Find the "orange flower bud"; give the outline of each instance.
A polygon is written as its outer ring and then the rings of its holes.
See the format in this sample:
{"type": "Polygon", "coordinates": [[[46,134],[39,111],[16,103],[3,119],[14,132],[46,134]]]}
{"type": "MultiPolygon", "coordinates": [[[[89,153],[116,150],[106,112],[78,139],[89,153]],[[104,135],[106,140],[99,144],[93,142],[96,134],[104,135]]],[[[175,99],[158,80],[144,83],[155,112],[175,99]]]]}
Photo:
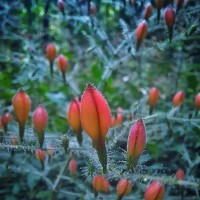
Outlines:
{"type": "Polygon", "coordinates": [[[90,84],[89,83],[85,91],[82,96],[81,105],[80,115],[81,119],[81,123],[82,127],[88,135],[92,138],[94,147],[97,151],[99,158],[100,161],[103,167],[103,171],[106,172],[107,160],[107,156],[106,152],[105,141],[106,135],[111,125],[111,114],[110,109],[105,99],[102,95],[95,87],[90,84]]]}
{"type": "Polygon", "coordinates": [[[149,91],[149,103],[150,107],[154,107],[158,100],[159,96],[159,90],[158,89],[154,87],[155,88],[151,88],[149,91]]]}
{"type": "Polygon", "coordinates": [[[42,149],[37,149],[36,152],[36,158],[40,161],[44,161],[45,156],[44,151],[40,150],[42,149]]]}
{"type": "Polygon", "coordinates": [[[65,73],[67,69],[68,65],[68,61],[66,57],[63,55],[59,55],[57,59],[57,66],[59,70],[65,73]]]}
{"type": "Polygon", "coordinates": [[[140,45],[145,38],[147,34],[147,24],[145,20],[142,21],[142,23],[141,21],[137,27],[136,32],[136,51],[138,51],[138,50],[140,46],[140,45]]]}
{"type": "Polygon", "coordinates": [[[129,134],[127,146],[127,160],[128,168],[131,169],[135,166],[139,157],[143,151],[145,147],[146,143],[146,132],[144,124],[142,120],[143,119],[139,119],[132,127],[129,134]]]}
{"type": "Polygon", "coordinates": [[[125,195],[126,195],[131,192],[132,188],[132,183],[129,181],[125,179],[121,178],[118,183],[116,188],[118,197],[122,197],[121,198],[125,195]]]}
{"type": "Polygon", "coordinates": [[[0,119],[0,120],[5,132],[7,132],[7,127],[8,123],[11,121],[11,117],[12,118],[10,113],[9,112],[5,112],[0,119]]]}
{"type": "Polygon", "coordinates": [[[177,180],[184,180],[185,176],[185,174],[183,170],[182,169],[178,169],[176,173],[176,176],[177,180]]]}
{"type": "Polygon", "coordinates": [[[175,107],[178,106],[182,105],[184,102],[185,95],[184,95],[183,91],[180,91],[176,93],[173,98],[173,104],[175,107]]]}
{"type": "Polygon", "coordinates": [[[65,14],[64,9],[64,4],[63,0],[58,0],[57,3],[58,8],[59,8],[63,15],[65,14]]]}
{"type": "Polygon", "coordinates": [[[82,130],[80,116],[80,102],[78,98],[76,98],[70,103],[67,116],[69,125],[70,125],[73,130],[77,135],[77,139],[80,145],[82,144],[82,130]]]}
{"type": "Polygon", "coordinates": [[[31,101],[28,95],[21,89],[13,98],[12,101],[12,103],[17,120],[19,124],[19,131],[20,139],[22,142],[24,135],[24,130],[26,121],[28,117],[28,114],[31,108],[31,101]]]}
{"type": "Polygon", "coordinates": [[[122,113],[123,109],[120,107],[118,107],[117,110],[117,116],[116,117],[112,117],[111,120],[111,124],[112,128],[113,126],[117,126],[121,124],[123,120],[123,114],[122,113]]]}
{"type": "Polygon", "coordinates": [[[42,147],[44,140],[44,132],[47,125],[48,119],[48,114],[45,108],[41,105],[39,105],[36,109],[33,114],[33,122],[34,128],[37,134],[40,146],[42,149],[42,147]]]}
{"type": "Polygon", "coordinates": [[[46,48],[46,56],[49,60],[49,61],[53,62],[54,58],[55,59],[57,52],[56,53],[56,48],[54,44],[48,44],[46,48]]]}
{"type": "Polygon", "coordinates": [[[154,182],[150,184],[147,188],[145,192],[145,200],[162,200],[164,196],[164,193],[165,189],[163,184],[158,181],[154,181],[154,182]]]}
{"type": "Polygon", "coordinates": [[[71,161],[70,159],[69,166],[68,167],[71,175],[74,176],[76,175],[77,168],[77,164],[76,160],[72,159],[71,161]]]}
{"type": "Polygon", "coordinates": [[[196,109],[199,109],[200,107],[200,93],[198,93],[195,97],[195,103],[196,109]]]}
{"type": "Polygon", "coordinates": [[[105,180],[101,175],[96,175],[93,179],[93,187],[96,193],[100,192],[101,191],[107,193],[109,190],[109,182],[106,178],[105,180]]]}
{"type": "Polygon", "coordinates": [[[152,13],[152,7],[151,3],[150,3],[146,4],[146,5],[144,9],[143,15],[145,20],[147,20],[151,17],[152,13]]]}

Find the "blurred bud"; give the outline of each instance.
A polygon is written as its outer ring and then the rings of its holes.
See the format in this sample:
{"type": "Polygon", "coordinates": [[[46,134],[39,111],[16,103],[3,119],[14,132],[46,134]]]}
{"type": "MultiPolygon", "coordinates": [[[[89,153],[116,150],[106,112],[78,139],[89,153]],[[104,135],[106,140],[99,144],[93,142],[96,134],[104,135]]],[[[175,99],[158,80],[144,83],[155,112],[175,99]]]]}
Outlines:
{"type": "Polygon", "coordinates": [[[62,144],[64,148],[66,154],[68,152],[69,142],[69,140],[67,136],[65,134],[62,139],[62,144]]]}
{"type": "Polygon", "coordinates": [[[149,103],[150,107],[154,107],[158,100],[159,96],[159,90],[158,89],[154,87],[155,88],[151,88],[149,91],[149,103]]]}
{"type": "Polygon", "coordinates": [[[58,8],[59,8],[63,15],[65,15],[64,8],[64,4],[63,0],[58,0],[57,3],[58,8]]]}
{"type": "Polygon", "coordinates": [[[12,118],[10,113],[8,112],[4,112],[4,113],[0,119],[0,120],[5,132],[7,132],[7,128],[8,124],[11,120],[11,118],[12,118]]]}
{"type": "Polygon", "coordinates": [[[190,3],[190,0],[184,0],[184,5],[185,7],[189,5],[188,4],[190,3]]]}
{"type": "Polygon", "coordinates": [[[82,145],[82,130],[80,116],[80,102],[78,98],[78,97],[76,98],[70,103],[69,108],[67,113],[68,122],[70,126],[76,134],[77,135],[77,139],[79,143],[79,145],[82,145]]]}
{"type": "Polygon", "coordinates": [[[178,13],[178,10],[182,7],[183,3],[183,0],[175,0],[174,2],[174,6],[176,10],[176,13],[178,13]]]}
{"type": "Polygon", "coordinates": [[[36,158],[40,161],[44,161],[45,155],[43,150],[39,149],[37,149],[36,152],[36,158]]]}
{"type": "Polygon", "coordinates": [[[183,91],[179,91],[174,95],[173,100],[173,104],[175,107],[178,106],[182,105],[184,102],[185,95],[184,95],[183,91]]]}
{"type": "Polygon", "coordinates": [[[95,15],[96,13],[96,6],[94,2],[90,1],[90,14],[95,15]]]}
{"type": "Polygon", "coordinates": [[[93,187],[96,193],[96,197],[97,195],[97,193],[101,191],[107,193],[109,190],[109,182],[106,178],[105,180],[101,175],[96,175],[93,179],[93,187]]]}
{"type": "Polygon", "coordinates": [[[46,56],[49,60],[49,61],[53,62],[54,58],[55,59],[57,52],[56,53],[56,48],[54,44],[48,44],[46,48],[46,56]]]}
{"type": "Polygon", "coordinates": [[[198,93],[195,97],[195,103],[196,109],[200,109],[200,93],[198,93]]]}
{"type": "Polygon", "coordinates": [[[117,126],[121,124],[123,120],[123,114],[122,113],[123,109],[120,107],[118,107],[117,110],[117,116],[116,117],[112,117],[111,120],[111,124],[112,128],[113,126],[117,126]]]}
{"type": "Polygon", "coordinates": [[[12,103],[17,120],[19,124],[19,130],[20,140],[23,141],[24,133],[25,124],[28,117],[29,112],[31,108],[31,101],[28,95],[21,89],[13,98],[12,101],[12,103]]]}
{"type": "Polygon", "coordinates": [[[70,159],[69,166],[68,167],[71,175],[74,176],[76,175],[77,169],[77,164],[76,160],[72,159],[71,161],[70,159]]]}
{"type": "Polygon", "coordinates": [[[139,157],[142,153],[145,147],[146,143],[146,132],[144,124],[142,120],[143,119],[139,119],[132,127],[129,134],[127,145],[127,159],[128,169],[133,169],[137,163],[137,161],[139,157]]]}
{"type": "Polygon", "coordinates": [[[185,173],[182,169],[178,169],[176,173],[176,176],[177,180],[184,180],[185,178],[185,173]]]}
{"type": "Polygon", "coordinates": [[[4,127],[3,126],[1,120],[1,116],[0,118],[0,128],[4,127]]]}
{"type": "Polygon", "coordinates": [[[111,114],[110,109],[105,99],[102,95],[93,85],[89,84],[88,84],[86,89],[82,96],[80,114],[82,127],[88,135],[92,138],[94,147],[97,151],[99,159],[103,167],[103,171],[106,172],[107,160],[107,155],[106,151],[105,142],[106,135],[111,125],[111,114]]]}
{"type": "Polygon", "coordinates": [[[173,9],[174,8],[168,7],[165,9],[164,15],[165,21],[167,26],[169,27],[173,27],[173,26],[175,23],[175,13],[173,9]]]}
{"type": "Polygon", "coordinates": [[[47,125],[48,119],[48,114],[45,108],[41,105],[39,105],[36,109],[33,114],[33,122],[34,128],[37,134],[40,146],[41,149],[44,141],[44,132],[47,125]]]}
{"type": "Polygon", "coordinates": [[[136,32],[136,51],[138,51],[140,46],[142,42],[145,38],[147,34],[147,24],[145,20],[142,21],[142,23],[141,21],[137,27],[136,32]]]}
{"type": "Polygon", "coordinates": [[[59,55],[57,59],[57,66],[59,70],[65,73],[67,69],[68,65],[68,61],[66,57],[63,55],[59,55]]]}
{"type": "Polygon", "coordinates": [[[131,192],[132,188],[132,183],[129,181],[125,179],[121,178],[118,183],[116,187],[117,192],[117,196],[122,198],[125,194],[126,195],[131,192]]]}
{"type": "Polygon", "coordinates": [[[157,8],[157,22],[161,21],[160,20],[160,11],[163,6],[164,2],[164,0],[154,0],[156,8],[157,8]]]}
{"type": "Polygon", "coordinates": [[[151,3],[147,3],[145,6],[143,14],[144,19],[147,20],[151,17],[152,13],[152,7],[151,3]]]}
{"type": "Polygon", "coordinates": [[[154,181],[154,182],[150,184],[147,188],[145,192],[145,200],[162,200],[164,196],[165,189],[163,184],[158,181],[154,181]]]}
{"type": "Polygon", "coordinates": [[[48,158],[48,163],[50,163],[51,158],[54,152],[53,153],[53,148],[54,148],[53,144],[49,144],[47,147],[46,154],[47,152],[48,158]]]}
{"type": "Polygon", "coordinates": [[[12,135],[10,138],[10,144],[14,146],[19,144],[18,139],[16,135],[12,135]]]}

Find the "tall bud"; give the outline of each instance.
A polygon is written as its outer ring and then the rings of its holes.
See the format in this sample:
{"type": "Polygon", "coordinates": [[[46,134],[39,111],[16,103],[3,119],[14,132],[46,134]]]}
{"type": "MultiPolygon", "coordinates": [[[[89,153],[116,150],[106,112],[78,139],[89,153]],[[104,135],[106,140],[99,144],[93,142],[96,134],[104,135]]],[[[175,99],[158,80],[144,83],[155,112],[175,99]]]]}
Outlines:
{"type": "Polygon", "coordinates": [[[154,181],[154,182],[150,184],[147,188],[145,192],[145,200],[162,200],[164,196],[165,189],[163,184],[158,181],[154,181]]]}
{"type": "Polygon", "coordinates": [[[168,33],[170,42],[170,44],[172,39],[173,33],[173,27],[175,23],[175,11],[172,9],[174,8],[168,7],[165,9],[164,15],[165,21],[168,29],[168,33]]]}
{"type": "Polygon", "coordinates": [[[142,23],[141,21],[137,27],[136,32],[136,51],[138,51],[140,46],[142,42],[145,38],[147,34],[147,24],[145,20],[142,21],[142,23]]]}
{"type": "Polygon", "coordinates": [[[129,181],[125,179],[121,178],[118,183],[116,187],[117,192],[117,196],[118,196],[117,200],[121,200],[122,199],[124,195],[126,195],[131,192],[132,188],[132,183],[129,181]]]}
{"type": "Polygon", "coordinates": [[[147,3],[145,6],[143,13],[143,16],[145,20],[148,20],[152,15],[152,7],[151,3],[147,3]]]}
{"type": "Polygon", "coordinates": [[[57,5],[64,17],[65,13],[64,8],[64,4],[63,0],[58,0],[57,3],[57,5]]]}
{"type": "Polygon", "coordinates": [[[8,125],[11,120],[11,118],[12,118],[10,113],[6,111],[5,113],[4,111],[4,113],[0,119],[2,125],[5,133],[7,132],[8,125]]]}
{"type": "Polygon", "coordinates": [[[174,96],[172,102],[175,107],[178,106],[182,105],[184,102],[185,96],[183,92],[184,91],[178,91],[174,96]]]}
{"type": "Polygon", "coordinates": [[[40,147],[41,149],[44,141],[44,132],[47,125],[48,119],[48,114],[45,108],[41,105],[39,105],[36,109],[33,114],[33,122],[34,128],[37,134],[39,143],[40,145],[40,147]]]}
{"type": "Polygon", "coordinates": [[[149,100],[148,100],[150,108],[150,116],[152,114],[153,110],[153,108],[156,104],[158,100],[159,96],[159,90],[158,89],[154,87],[155,88],[151,88],[149,91],[149,100]]]}
{"type": "Polygon", "coordinates": [[[154,0],[156,8],[157,8],[157,22],[161,21],[160,20],[160,16],[161,8],[163,7],[164,1],[165,0],[154,0]]]}
{"type": "Polygon", "coordinates": [[[31,101],[28,95],[21,89],[13,98],[12,101],[12,103],[17,120],[19,124],[19,132],[20,140],[23,141],[24,135],[24,130],[26,121],[28,117],[28,114],[31,108],[31,101]]]}
{"type": "Polygon", "coordinates": [[[136,166],[138,158],[139,158],[145,147],[146,143],[146,132],[144,124],[142,120],[143,119],[139,119],[132,127],[129,134],[127,146],[127,163],[128,169],[132,169],[136,166]]]}
{"type": "Polygon", "coordinates": [[[79,145],[82,145],[82,130],[80,116],[80,102],[78,98],[78,97],[76,98],[70,103],[69,108],[67,113],[68,122],[71,127],[76,134],[77,136],[77,138],[79,145]]]}
{"type": "Polygon", "coordinates": [[[66,84],[66,78],[65,74],[68,67],[68,62],[67,58],[63,55],[59,55],[57,59],[57,66],[60,71],[61,71],[63,79],[64,84],[66,84]]]}
{"type": "Polygon", "coordinates": [[[80,115],[81,119],[81,123],[82,127],[85,131],[92,139],[94,148],[97,150],[98,155],[100,162],[102,165],[104,173],[107,171],[107,156],[105,142],[106,135],[111,125],[111,114],[110,109],[105,99],[102,95],[93,85],[89,84],[88,84],[86,89],[82,96],[81,105],[80,115]]]}
{"type": "Polygon", "coordinates": [[[76,175],[77,169],[77,164],[76,160],[72,159],[71,161],[70,159],[69,166],[68,167],[71,175],[74,176],[76,175]]]}
{"type": "Polygon", "coordinates": [[[57,53],[56,48],[54,44],[48,44],[46,47],[46,57],[47,57],[49,61],[50,69],[51,77],[53,74],[53,63],[57,53]]]}

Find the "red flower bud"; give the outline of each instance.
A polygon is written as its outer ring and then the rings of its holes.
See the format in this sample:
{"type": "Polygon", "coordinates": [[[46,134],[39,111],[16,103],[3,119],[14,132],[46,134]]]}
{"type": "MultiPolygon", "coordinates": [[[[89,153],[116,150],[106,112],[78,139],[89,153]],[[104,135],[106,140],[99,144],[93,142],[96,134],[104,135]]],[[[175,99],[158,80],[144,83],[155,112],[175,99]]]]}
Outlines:
{"type": "Polygon", "coordinates": [[[174,8],[169,7],[168,6],[165,10],[164,16],[166,24],[168,27],[173,27],[173,26],[175,22],[175,13],[173,9],[174,8]]]}
{"type": "Polygon", "coordinates": [[[10,113],[9,112],[5,112],[0,119],[0,120],[5,132],[7,132],[7,127],[8,123],[11,121],[11,117],[12,118],[10,113]]]}
{"type": "Polygon", "coordinates": [[[185,95],[184,95],[183,91],[180,91],[176,93],[173,98],[173,105],[175,106],[179,106],[183,104],[184,102],[185,95]]]}
{"type": "Polygon", "coordinates": [[[151,88],[149,91],[149,103],[150,107],[154,107],[158,100],[159,96],[159,90],[158,89],[154,87],[155,88],[151,88]]]}
{"type": "Polygon", "coordinates": [[[175,9],[176,7],[176,12],[178,12],[178,11],[181,7],[183,3],[183,0],[175,0],[174,5],[175,9]]]}
{"type": "Polygon", "coordinates": [[[117,116],[116,117],[112,117],[111,120],[111,124],[112,128],[113,126],[117,126],[121,124],[123,120],[123,116],[122,111],[123,109],[120,107],[118,107],[117,110],[117,116]]]}
{"type": "Polygon", "coordinates": [[[162,200],[164,196],[164,193],[165,189],[163,184],[158,181],[154,181],[154,182],[150,184],[147,188],[145,192],[145,200],[162,200]]]}
{"type": "Polygon", "coordinates": [[[36,152],[36,158],[40,161],[44,161],[45,156],[44,151],[40,150],[42,149],[37,149],[36,152]]]}
{"type": "Polygon", "coordinates": [[[76,98],[70,103],[68,111],[68,117],[67,115],[69,125],[71,126],[74,131],[77,135],[77,139],[80,145],[82,144],[82,130],[80,116],[80,102],[78,98],[76,98]]]}
{"type": "Polygon", "coordinates": [[[143,15],[145,20],[147,20],[151,17],[152,13],[152,7],[151,3],[150,3],[146,4],[146,5],[144,9],[143,15]]]}
{"type": "Polygon", "coordinates": [[[177,180],[184,180],[185,178],[185,174],[183,170],[182,169],[178,169],[176,173],[176,176],[177,180]]]}
{"type": "Polygon", "coordinates": [[[136,32],[136,51],[139,49],[140,45],[145,38],[147,34],[147,24],[145,20],[142,21],[142,23],[141,21],[137,27],[136,32]]]}
{"type": "Polygon", "coordinates": [[[163,7],[164,1],[165,0],[155,0],[155,4],[157,9],[161,9],[163,7]]]}
{"type": "Polygon", "coordinates": [[[109,190],[109,182],[106,178],[105,180],[101,175],[96,175],[93,179],[93,187],[96,193],[101,192],[99,191],[106,192],[106,194],[109,190]]]}
{"type": "Polygon", "coordinates": [[[69,166],[68,167],[71,175],[74,176],[76,175],[77,168],[77,164],[76,160],[72,159],[71,161],[70,159],[69,166]]]}
{"type": "Polygon", "coordinates": [[[81,105],[80,115],[81,119],[81,123],[82,127],[88,135],[92,138],[94,147],[97,151],[99,158],[100,161],[103,167],[104,172],[106,171],[107,161],[107,156],[106,152],[105,141],[106,135],[111,125],[111,114],[110,109],[105,99],[102,95],[95,87],[90,84],[89,83],[85,91],[82,96],[81,105]]]}
{"type": "Polygon", "coordinates": [[[96,13],[96,4],[95,6],[94,2],[91,1],[90,4],[90,14],[95,15],[96,13]]]}
{"type": "Polygon", "coordinates": [[[41,105],[39,105],[36,109],[33,114],[33,122],[34,128],[37,134],[40,146],[42,149],[42,147],[44,140],[44,132],[47,125],[48,119],[48,114],[45,108],[41,105]]]}
{"type": "Polygon", "coordinates": [[[31,101],[28,95],[21,89],[13,98],[12,101],[12,103],[17,120],[19,124],[19,129],[20,139],[22,142],[24,135],[24,129],[26,121],[28,117],[28,114],[31,108],[31,101]]]}
{"type": "Polygon", "coordinates": [[[195,103],[196,109],[199,109],[200,107],[200,93],[198,93],[195,97],[195,103]]]}
{"type": "Polygon", "coordinates": [[[57,3],[58,8],[59,8],[63,15],[64,13],[64,4],[63,0],[58,0],[57,3]]]}
{"type": "Polygon", "coordinates": [[[67,69],[68,65],[68,61],[66,57],[63,55],[59,55],[57,59],[57,66],[59,70],[65,73],[67,69]]]}
{"type": "Polygon", "coordinates": [[[49,61],[53,62],[54,58],[55,59],[57,52],[56,53],[56,48],[54,44],[48,44],[46,48],[46,56],[49,60],[49,61]]]}
{"type": "Polygon", "coordinates": [[[132,188],[132,183],[129,181],[125,179],[123,179],[121,178],[118,183],[116,188],[118,197],[124,197],[122,196],[129,194],[127,193],[131,192],[132,188]]]}
{"type": "Polygon", "coordinates": [[[139,157],[143,151],[145,147],[146,143],[146,132],[144,124],[142,120],[143,119],[139,119],[132,127],[129,134],[127,146],[127,158],[128,168],[132,169],[136,164],[139,157]]]}

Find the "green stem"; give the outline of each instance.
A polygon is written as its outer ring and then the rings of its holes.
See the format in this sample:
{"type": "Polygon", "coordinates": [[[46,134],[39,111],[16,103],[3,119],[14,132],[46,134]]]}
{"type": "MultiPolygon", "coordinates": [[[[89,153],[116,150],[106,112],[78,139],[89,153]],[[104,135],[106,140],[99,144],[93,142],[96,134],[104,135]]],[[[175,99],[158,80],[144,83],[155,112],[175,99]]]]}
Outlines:
{"type": "Polygon", "coordinates": [[[25,124],[19,124],[19,132],[20,142],[23,142],[24,138],[25,124]]]}
{"type": "Polygon", "coordinates": [[[4,126],[3,124],[4,133],[7,134],[8,129],[8,125],[6,123],[4,126]]]}
{"type": "Polygon", "coordinates": [[[41,148],[42,148],[44,141],[44,132],[39,132],[41,133],[37,133],[39,143],[40,147],[41,148]]]}
{"type": "Polygon", "coordinates": [[[119,195],[121,196],[117,196],[117,200],[122,200],[123,196],[124,195],[119,195]]]}
{"type": "Polygon", "coordinates": [[[169,40],[171,44],[173,33],[173,26],[168,26],[168,30],[169,40]]]}
{"type": "Polygon", "coordinates": [[[50,61],[49,65],[50,67],[50,72],[52,78],[53,76],[53,61],[50,61]]]}
{"type": "Polygon", "coordinates": [[[150,106],[149,111],[149,115],[152,115],[153,113],[153,108],[154,107],[150,106]]]}
{"type": "Polygon", "coordinates": [[[127,170],[132,170],[136,167],[138,159],[139,158],[132,157],[134,156],[129,156],[127,159],[127,170]]]}
{"type": "Polygon", "coordinates": [[[62,71],[62,75],[64,87],[65,86],[67,85],[66,79],[66,75],[65,72],[62,71]]]}
{"type": "Polygon", "coordinates": [[[77,140],[80,146],[82,146],[82,131],[79,131],[81,132],[77,134],[77,140]]]}

